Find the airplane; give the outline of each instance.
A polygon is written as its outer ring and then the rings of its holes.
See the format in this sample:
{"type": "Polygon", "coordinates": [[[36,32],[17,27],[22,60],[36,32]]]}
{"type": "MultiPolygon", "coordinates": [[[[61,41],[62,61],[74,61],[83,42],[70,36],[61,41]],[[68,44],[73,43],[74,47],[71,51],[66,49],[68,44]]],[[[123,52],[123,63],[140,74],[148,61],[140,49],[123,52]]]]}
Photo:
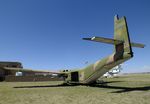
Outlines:
{"type": "Polygon", "coordinates": [[[116,66],[119,65],[124,62],[132,58],[133,58],[133,54],[132,47],[143,48],[146,46],[143,44],[138,43],[130,42],[130,40],[127,23],[126,18],[125,16],[121,18],[117,17],[119,16],[117,14],[114,18],[114,39],[105,38],[101,37],[83,38],[83,40],[86,40],[96,42],[100,42],[114,45],[114,52],[110,55],[106,57],[101,60],[99,60],[93,64],[90,65],[80,70],[71,71],[66,73],[67,75],[66,79],[65,77],[65,82],[68,84],[92,84],[96,82],[96,80],[102,76],[111,69],[116,66]]]}
{"type": "Polygon", "coordinates": [[[118,76],[122,69],[121,65],[117,65],[119,66],[116,66],[104,74],[103,77],[107,78],[116,77],[118,76]]]}
{"type": "MultiPolygon", "coordinates": [[[[143,44],[131,42],[130,40],[127,23],[125,15],[121,18],[118,17],[118,15],[115,15],[114,20],[114,39],[100,37],[84,38],[83,39],[83,40],[87,40],[89,41],[105,43],[110,44],[114,46],[114,50],[112,54],[100,60],[99,60],[92,64],[87,66],[86,67],[79,70],[74,70],[68,71],[56,72],[53,74],[59,74],[57,75],[64,78],[64,83],[68,85],[80,85],[78,84],[85,85],[90,85],[96,83],[96,80],[103,76],[103,75],[114,67],[121,64],[126,61],[127,61],[132,58],[133,58],[134,55],[133,54],[132,47],[143,48],[146,46],[143,44]]],[[[8,67],[7,69],[9,69],[8,67]]]]}

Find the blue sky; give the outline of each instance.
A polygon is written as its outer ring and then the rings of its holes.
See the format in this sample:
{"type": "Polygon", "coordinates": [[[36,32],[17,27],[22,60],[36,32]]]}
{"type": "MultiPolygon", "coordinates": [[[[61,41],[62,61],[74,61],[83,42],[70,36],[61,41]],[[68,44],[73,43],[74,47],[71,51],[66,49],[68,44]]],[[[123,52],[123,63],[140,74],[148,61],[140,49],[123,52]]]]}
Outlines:
{"type": "Polygon", "coordinates": [[[113,46],[105,44],[94,43],[82,40],[83,37],[101,36],[104,37],[113,38],[113,19],[115,14],[119,14],[119,16],[126,16],[127,18],[129,30],[131,41],[144,43],[147,46],[143,49],[133,49],[135,57],[127,62],[123,64],[124,72],[135,72],[150,71],[150,35],[150,5],[150,0],[111,0],[113,1],[107,0],[0,0],[0,38],[1,36],[0,45],[0,60],[5,61],[18,61],[22,62],[25,68],[52,70],[67,69],[78,68],[86,66],[85,61],[89,64],[93,63],[99,59],[101,59],[106,56],[113,52],[113,46]]]}

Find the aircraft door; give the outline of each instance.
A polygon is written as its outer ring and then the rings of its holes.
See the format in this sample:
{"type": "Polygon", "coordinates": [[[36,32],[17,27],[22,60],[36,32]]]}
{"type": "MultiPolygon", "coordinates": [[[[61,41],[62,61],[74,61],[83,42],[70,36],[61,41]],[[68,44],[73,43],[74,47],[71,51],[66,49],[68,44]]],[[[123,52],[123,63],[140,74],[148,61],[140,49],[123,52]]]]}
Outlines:
{"type": "Polygon", "coordinates": [[[78,82],[79,81],[79,77],[78,72],[71,72],[71,81],[78,82]]]}

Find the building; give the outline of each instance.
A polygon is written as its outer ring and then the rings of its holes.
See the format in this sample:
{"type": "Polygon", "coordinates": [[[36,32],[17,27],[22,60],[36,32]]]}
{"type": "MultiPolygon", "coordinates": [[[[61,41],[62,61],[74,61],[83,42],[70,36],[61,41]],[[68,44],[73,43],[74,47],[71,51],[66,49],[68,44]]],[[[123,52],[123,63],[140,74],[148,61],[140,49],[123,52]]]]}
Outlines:
{"type": "Polygon", "coordinates": [[[14,75],[16,72],[17,71],[5,70],[5,68],[18,68],[22,69],[23,67],[21,63],[19,62],[10,62],[0,61],[0,81],[1,81],[5,80],[5,76],[10,75],[14,75]]]}
{"type": "Polygon", "coordinates": [[[58,80],[63,80],[61,79],[57,76],[56,75],[54,76],[52,72],[49,71],[39,70],[23,69],[23,67],[21,63],[19,62],[0,62],[0,81],[10,81],[8,82],[13,81],[43,81],[58,80]]]}
{"type": "Polygon", "coordinates": [[[0,81],[1,81],[5,80],[5,76],[12,75],[14,75],[16,72],[17,71],[5,70],[5,68],[17,68],[22,69],[23,67],[21,63],[19,62],[12,62],[0,61],[0,81]]]}
{"type": "Polygon", "coordinates": [[[19,68],[23,68],[22,63],[18,62],[10,62],[0,61],[0,67],[6,67],[19,68]]]}

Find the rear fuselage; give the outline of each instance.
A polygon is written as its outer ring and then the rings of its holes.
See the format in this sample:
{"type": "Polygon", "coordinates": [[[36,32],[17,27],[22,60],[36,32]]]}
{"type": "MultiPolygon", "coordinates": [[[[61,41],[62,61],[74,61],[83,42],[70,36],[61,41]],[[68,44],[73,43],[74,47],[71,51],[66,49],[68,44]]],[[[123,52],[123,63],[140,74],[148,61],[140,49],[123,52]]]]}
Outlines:
{"type": "Polygon", "coordinates": [[[134,46],[141,48],[144,48],[144,45],[142,44],[136,43],[132,43],[132,45],[131,44],[126,19],[125,17],[119,18],[117,17],[119,16],[115,16],[114,21],[114,39],[100,37],[84,38],[82,39],[87,40],[88,40],[96,42],[100,42],[114,45],[114,51],[111,55],[96,62],[95,63],[88,66],[80,70],[72,71],[68,72],[67,75],[68,75],[66,79],[65,78],[66,83],[87,84],[91,84],[93,83],[99,78],[114,67],[128,60],[133,57],[132,46],[134,46]]]}
{"type": "Polygon", "coordinates": [[[114,52],[113,54],[101,60],[97,61],[97,62],[86,67],[80,70],[74,71],[70,71],[72,72],[68,73],[68,78],[67,76],[66,82],[71,84],[71,83],[73,84],[75,83],[78,84],[76,83],[81,84],[91,84],[93,83],[104,74],[111,69],[116,66],[128,60],[133,56],[128,53],[124,53],[122,58],[117,60],[115,60],[116,56],[114,52]]]}

